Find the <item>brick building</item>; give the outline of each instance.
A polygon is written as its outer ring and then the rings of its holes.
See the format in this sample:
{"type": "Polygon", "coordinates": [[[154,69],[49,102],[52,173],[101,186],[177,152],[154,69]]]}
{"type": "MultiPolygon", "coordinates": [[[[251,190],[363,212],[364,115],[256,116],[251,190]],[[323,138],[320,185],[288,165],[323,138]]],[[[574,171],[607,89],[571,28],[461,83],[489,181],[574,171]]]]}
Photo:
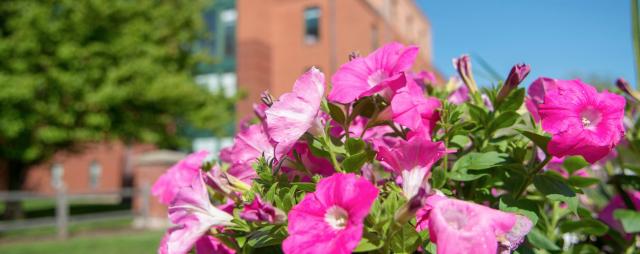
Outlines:
{"type": "MultiPolygon", "coordinates": [[[[316,66],[329,77],[346,61],[349,53],[356,50],[364,56],[387,42],[396,41],[420,46],[420,51],[415,70],[434,70],[432,66],[431,37],[430,23],[413,0],[215,0],[210,8],[202,12],[213,40],[205,41],[217,64],[200,66],[195,77],[197,82],[213,91],[222,90],[230,96],[239,91],[247,96],[238,102],[236,110],[237,118],[241,119],[252,114],[252,104],[259,101],[260,93],[267,90],[276,96],[289,91],[297,77],[312,66],[316,66]]],[[[51,161],[35,167],[29,171],[24,189],[44,193],[51,193],[56,185],[64,183],[70,192],[84,192],[114,190],[121,187],[124,180],[131,176],[132,161],[143,153],[154,149],[150,146],[140,145],[128,148],[119,142],[88,145],[81,154],[58,153],[51,161]]],[[[207,133],[190,130],[188,134],[193,140],[193,150],[208,149],[216,156],[221,148],[231,143],[234,123],[230,123],[229,135],[225,137],[214,137],[207,133]]],[[[6,171],[0,164],[0,179],[6,179],[6,171]]],[[[0,190],[6,189],[6,183],[0,180],[0,190]]]]}
{"type": "Polygon", "coordinates": [[[266,90],[277,96],[290,90],[297,77],[311,66],[316,66],[329,77],[346,61],[349,53],[356,50],[364,56],[387,42],[398,41],[407,44],[415,44],[421,48],[415,68],[433,70],[431,63],[431,27],[426,17],[412,0],[237,0],[238,21],[236,34],[237,46],[237,70],[238,90],[247,93],[247,98],[237,104],[237,114],[240,119],[251,114],[252,103],[259,101],[260,93],[266,90]]]}

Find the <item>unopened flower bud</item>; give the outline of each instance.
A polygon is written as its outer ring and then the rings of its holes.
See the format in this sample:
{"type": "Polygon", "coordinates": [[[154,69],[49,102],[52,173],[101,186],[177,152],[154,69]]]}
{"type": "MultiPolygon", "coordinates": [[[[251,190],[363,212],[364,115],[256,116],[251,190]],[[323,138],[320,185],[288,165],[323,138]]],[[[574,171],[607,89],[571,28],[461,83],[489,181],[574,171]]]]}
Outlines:
{"type": "Polygon", "coordinates": [[[640,93],[639,93],[632,88],[631,87],[627,81],[622,78],[618,78],[616,81],[616,86],[623,92],[637,101],[640,101],[640,93]]]}
{"type": "Polygon", "coordinates": [[[408,221],[415,216],[417,211],[425,205],[428,194],[426,188],[420,188],[417,194],[415,195],[396,212],[394,216],[394,219],[397,223],[402,224],[408,221]]]}
{"type": "Polygon", "coordinates": [[[453,64],[462,80],[469,89],[471,93],[477,93],[477,85],[473,77],[471,65],[471,58],[467,55],[462,55],[461,57],[453,59],[453,64]]]}
{"type": "Polygon", "coordinates": [[[523,64],[517,64],[513,66],[497,97],[497,101],[500,102],[510,94],[527,76],[530,72],[530,66],[526,64],[522,63],[523,64]]]}

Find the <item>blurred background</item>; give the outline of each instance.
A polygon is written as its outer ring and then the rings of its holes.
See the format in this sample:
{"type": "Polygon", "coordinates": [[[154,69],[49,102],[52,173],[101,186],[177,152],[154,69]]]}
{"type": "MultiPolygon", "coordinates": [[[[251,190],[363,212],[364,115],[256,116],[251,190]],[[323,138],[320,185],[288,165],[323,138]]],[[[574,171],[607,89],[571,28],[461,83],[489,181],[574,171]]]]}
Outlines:
{"type": "Polygon", "coordinates": [[[329,76],[355,51],[363,56],[390,41],[419,45],[420,50],[415,69],[434,72],[440,83],[455,75],[450,60],[466,52],[472,56],[478,81],[490,87],[505,77],[513,64],[523,62],[533,65],[530,80],[543,76],[565,79],[578,77],[603,88],[612,88],[616,78],[621,77],[636,83],[633,42],[638,42],[638,27],[632,27],[632,19],[637,20],[637,1],[516,1],[345,0],[2,0],[0,10],[0,253],[154,253],[167,225],[166,209],[150,196],[150,187],[158,176],[189,152],[206,149],[215,160],[220,149],[231,144],[236,128],[253,114],[253,103],[260,101],[260,93],[267,91],[276,96],[288,91],[297,77],[313,65],[329,76]]]}

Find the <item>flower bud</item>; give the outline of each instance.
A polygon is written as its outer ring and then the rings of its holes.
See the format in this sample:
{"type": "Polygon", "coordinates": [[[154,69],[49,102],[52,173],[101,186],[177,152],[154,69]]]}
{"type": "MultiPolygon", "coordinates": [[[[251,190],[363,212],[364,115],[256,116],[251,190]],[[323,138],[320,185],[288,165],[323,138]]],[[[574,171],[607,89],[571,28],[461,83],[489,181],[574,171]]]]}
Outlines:
{"type": "Polygon", "coordinates": [[[523,64],[517,64],[513,66],[497,97],[497,102],[501,102],[505,98],[525,79],[530,72],[530,66],[526,64],[522,63],[523,64]]]}
{"type": "Polygon", "coordinates": [[[640,93],[639,93],[632,88],[631,87],[627,81],[622,78],[618,78],[616,81],[616,86],[623,92],[637,101],[640,101],[640,93]]]}
{"type": "Polygon", "coordinates": [[[453,59],[453,64],[462,80],[469,89],[471,93],[477,93],[477,85],[473,77],[471,65],[471,58],[467,55],[462,55],[461,57],[453,59]]]}
{"type": "Polygon", "coordinates": [[[415,216],[417,211],[425,205],[428,195],[426,188],[420,188],[417,194],[410,198],[410,200],[401,207],[394,215],[394,219],[397,223],[402,224],[408,221],[415,216]]]}

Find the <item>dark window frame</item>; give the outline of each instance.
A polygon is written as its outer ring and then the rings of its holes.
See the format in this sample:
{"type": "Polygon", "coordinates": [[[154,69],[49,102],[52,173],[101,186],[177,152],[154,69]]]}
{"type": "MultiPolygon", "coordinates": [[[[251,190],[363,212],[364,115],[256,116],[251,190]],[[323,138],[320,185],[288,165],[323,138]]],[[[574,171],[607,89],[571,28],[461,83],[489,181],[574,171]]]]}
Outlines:
{"type": "Polygon", "coordinates": [[[320,31],[321,28],[320,21],[322,14],[322,9],[318,6],[308,6],[303,11],[303,40],[305,44],[309,45],[313,45],[319,43],[322,37],[320,31]]]}

